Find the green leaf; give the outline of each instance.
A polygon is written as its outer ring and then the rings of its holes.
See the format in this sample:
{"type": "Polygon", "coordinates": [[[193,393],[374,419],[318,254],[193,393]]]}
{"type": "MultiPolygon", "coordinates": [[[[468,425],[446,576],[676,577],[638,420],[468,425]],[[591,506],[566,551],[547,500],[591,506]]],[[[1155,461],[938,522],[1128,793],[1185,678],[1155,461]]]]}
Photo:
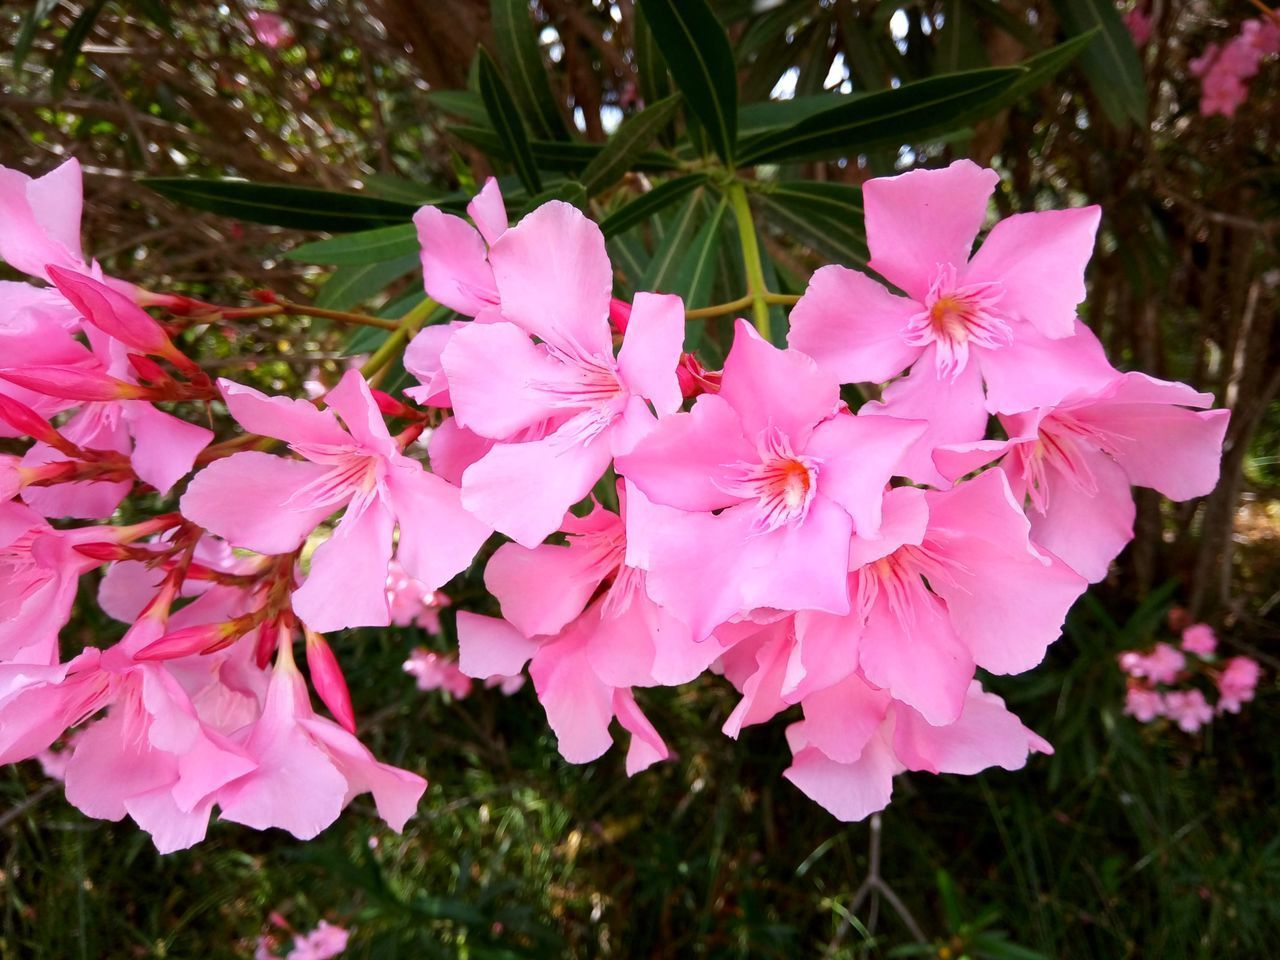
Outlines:
{"type": "Polygon", "coordinates": [[[560,108],[553,93],[530,15],[531,9],[529,0],[491,0],[492,24],[497,53],[513,85],[516,102],[535,136],[557,139],[568,139],[568,134],[560,108]]]}
{"type": "Polygon", "coordinates": [[[993,100],[958,114],[953,121],[957,128],[968,125],[1014,104],[1045,84],[1064,68],[1089,45],[1095,34],[1091,32],[1048,49],[1024,61],[1019,65],[1026,71],[1015,82],[1004,90],[993,100]]]}
{"type": "Polygon", "coordinates": [[[737,137],[737,88],[734,61],[727,35],[705,0],[639,0],[640,10],[651,28],[658,46],[689,108],[700,120],[715,151],[726,164],[731,164],[737,137]]]}
{"type": "Polygon", "coordinates": [[[642,290],[668,293],[677,291],[675,285],[687,250],[698,231],[702,219],[704,195],[699,191],[688,198],[684,205],[677,211],[671,226],[649,263],[637,287],[642,290]]]}
{"type": "Polygon", "coordinates": [[[523,122],[511,95],[488,52],[481,47],[478,54],[478,79],[480,92],[493,127],[508,157],[525,187],[532,194],[541,191],[542,185],[523,122]]]}
{"type": "Polygon", "coordinates": [[[95,0],[91,4],[84,8],[64,36],[61,49],[52,71],[50,82],[51,92],[55,98],[61,94],[77,62],[83,45],[105,5],[105,0],[95,0]]]}
{"type": "Polygon", "coordinates": [[[389,284],[412,271],[418,265],[418,256],[416,252],[385,261],[374,263],[342,265],[332,274],[319,290],[315,302],[317,306],[327,309],[346,310],[370,299],[385,289],[389,284]]]}
{"type": "Polygon", "coordinates": [[[12,53],[12,70],[16,74],[24,63],[37,32],[57,6],[60,0],[38,0],[24,17],[12,53]]]}
{"type": "Polygon", "coordinates": [[[605,237],[612,237],[627,230],[664,209],[685,195],[708,182],[709,176],[705,173],[694,173],[666,181],[611,213],[599,224],[605,237]]]}
{"type": "Polygon", "coordinates": [[[787,195],[761,194],[758,199],[765,221],[789,237],[809,247],[826,259],[849,266],[864,266],[869,258],[861,219],[852,222],[841,215],[828,215],[817,212],[806,204],[795,204],[787,195]]]}
{"type": "Polygon", "coordinates": [[[172,200],[199,209],[246,221],[299,229],[335,232],[345,232],[404,223],[410,220],[417,209],[416,205],[369,196],[276,184],[265,184],[232,179],[166,178],[143,178],[139,182],[172,200]]]}
{"type": "Polygon", "coordinates": [[[1135,47],[1116,6],[1111,0],[1054,0],[1054,5],[1069,35],[1078,36],[1097,30],[1097,35],[1080,56],[1081,66],[1095,95],[1107,116],[1116,127],[1124,128],[1130,121],[1145,125],[1147,114],[1146,89],[1142,66],[1135,47]]]}
{"type": "Polygon", "coordinates": [[[407,222],[399,225],[354,233],[301,245],[286,253],[286,259],[315,264],[356,265],[381,262],[415,253],[419,249],[415,225],[407,222]]]}
{"type": "Polygon", "coordinates": [[[790,126],[816,114],[848,102],[859,94],[820,93],[779,100],[767,100],[745,105],[739,110],[738,123],[740,134],[744,137],[761,133],[772,129],[790,126]]]}
{"type": "Polygon", "coordinates": [[[400,202],[420,205],[425,203],[436,204],[447,202],[465,203],[469,199],[468,195],[459,191],[444,193],[432,185],[409,180],[392,174],[371,173],[362,176],[362,185],[370,194],[383,198],[400,202]]]}
{"type": "MultiPolygon", "coordinates": [[[[587,167],[603,150],[603,144],[534,140],[529,142],[529,146],[540,169],[551,171],[578,173],[587,167]]],[[[510,156],[497,133],[490,128],[459,125],[450,128],[450,132],[467,142],[474,144],[492,158],[508,160],[510,156]]],[[[632,169],[653,172],[669,171],[679,167],[678,161],[669,155],[655,151],[646,151],[640,155],[632,165],[632,169]]]]}
{"type": "Polygon", "coordinates": [[[655,103],[623,122],[581,174],[580,179],[588,194],[594,194],[614,183],[633,166],[633,162],[673,119],[681,101],[680,95],[676,94],[655,103]]]}
{"type": "Polygon", "coordinates": [[[671,292],[680,294],[684,300],[686,309],[693,309],[708,305],[716,270],[718,250],[723,237],[721,227],[728,205],[726,200],[721,199],[691,242],[682,259],[671,292]]]}
{"type": "Polygon", "coordinates": [[[809,209],[821,215],[846,219],[853,225],[862,225],[864,216],[862,192],[860,188],[841,183],[806,181],[781,181],[766,194],[797,209],[809,209]]]}
{"type": "Polygon", "coordinates": [[[490,121],[482,99],[479,94],[470,90],[438,90],[427,93],[426,100],[444,112],[461,118],[472,124],[487,126],[490,121]]]}
{"type": "Polygon", "coordinates": [[[741,147],[741,162],[753,164],[787,161],[828,159],[866,151],[879,146],[919,142],[956,128],[958,114],[991,113],[1001,93],[1025,73],[1022,67],[984,69],[935,77],[860,97],[805,119],[781,131],[758,136],[741,147]]]}
{"type": "Polygon", "coordinates": [[[523,209],[531,210],[549,201],[558,200],[572,204],[580,209],[585,210],[587,205],[587,191],[582,183],[570,180],[555,185],[529,199],[523,209]]]}
{"type": "Polygon", "coordinates": [[[982,43],[975,11],[970,0],[943,0],[943,25],[936,35],[935,44],[936,56],[935,61],[939,72],[950,72],[985,67],[988,63],[982,43]]]}
{"type": "Polygon", "coordinates": [[[646,104],[653,104],[671,95],[673,91],[668,69],[647,22],[642,17],[634,19],[634,53],[641,96],[646,104]]]}

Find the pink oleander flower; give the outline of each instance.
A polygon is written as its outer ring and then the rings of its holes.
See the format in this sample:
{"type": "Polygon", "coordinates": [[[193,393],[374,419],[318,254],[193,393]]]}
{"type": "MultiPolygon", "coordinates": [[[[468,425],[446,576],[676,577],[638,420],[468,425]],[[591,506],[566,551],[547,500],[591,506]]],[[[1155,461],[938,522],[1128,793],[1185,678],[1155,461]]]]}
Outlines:
{"type": "Polygon", "coordinates": [[[552,201],[535,210],[496,240],[488,253],[501,303],[502,322],[469,324],[451,337],[441,356],[457,425],[497,442],[462,474],[462,501],[475,515],[526,547],[533,547],[557,529],[566,510],[590,491],[614,457],[628,451],[655,421],[646,401],[663,417],[679,409],[682,399],[676,371],[684,337],[684,313],[679,297],[638,293],[620,350],[615,357],[609,323],[612,272],[600,229],[569,204],[552,201]]]}
{"type": "Polygon", "coordinates": [[[605,601],[600,599],[553,636],[529,637],[504,620],[461,611],[458,616],[460,667],[468,675],[478,679],[518,675],[528,663],[536,694],[557,737],[559,753],[570,763],[586,763],[601,757],[613,743],[608,726],[614,718],[632,735],[625,764],[629,777],[670,756],[666,745],[639,708],[630,689],[605,683],[594,667],[590,651],[592,640],[601,635],[601,618],[605,601]]]}
{"type": "Polygon", "coordinates": [[[1152,688],[1139,685],[1132,685],[1127,688],[1124,713],[1135,718],[1138,722],[1148,723],[1166,714],[1166,707],[1164,695],[1152,688]]]}
{"type": "Polygon", "coordinates": [[[1224,44],[1210,43],[1200,56],[1189,62],[1190,72],[1201,80],[1202,92],[1200,111],[1205,117],[1217,114],[1231,117],[1248,96],[1248,81],[1258,73],[1262,60],[1280,51],[1280,25],[1270,18],[1244,20],[1238,34],[1224,44]]]}
{"type": "Polygon", "coordinates": [[[414,677],[418,689],[422,691],[444,690],[457,699],[463,699],[469,694],[472,684],[471,678],[461,671],[451,658],[420,648],[415,648],[403,665],[404,671],[414,677]]]}
{"type": "Polygon", "coordinates": [[[904,473],[919,483],[941,482],[929,455],[935,446],[975,441],[983,437],[989,413],[1014,413],[1056,403],[1072,392],[1104,386],[1115,374],[1096,339],[1077,318],[1076,307],[1085,298],[1084,269],[1092,252],[1100,212],[1098,206],[1014,215],[996,224],[976,253],[970,255],[998,175],[962,159],[941,170],[918,170],[865,183],[863,190],[871,268],[906,294],[897,296],[866,275],[837,265],[818,269],[791,315],[790,345],[813,356],[822,369],[842,382],[884,382],[906,371],[909,375],[885,389],[884,402],[865,405],[862,412],[925,420],[930,424],[905,462],[904,473]]]}
{"type": "Polygon", "coordinates": [[[933,458],[943,477],[957,478],[998,457],[1018,500],[1028,498],[1033,539],[1092,582],[1104,580],[1111,562],[1133,537],[1134,504],[1130,484],[1153,488],[1173,500],[1186,500],[1209,493],[1217,485],[1223,440],[1229,417],[1228,410],[1186,409],[1209,407],[1213,397],[1182,384],[1156,380],[1139,373],[1126,373],[1097,391],[1075,391],[1058,405],[1000,418],[1010,441],[980,441],[935,449],[933,458]]]}
{"type": "Polygon", "coordinates": [[[250,450],[212,463],[192,479],[180,504],[185,516],[234,545],[270,555],[295,551],[328,515],[345,510],[331,537],[315,550],[306,582],[293,594],[294,610],[317,633],[358,626],[386,626],[392,621],[386,589],[395,528],[400,529],[396,556],[403,569],[432,591],[468,565],[491,530],[462,508],[458,489],[401,453],[361,375],[350,370],[325,398],[329,409],[321,410],[304,401],[266,395],[227,380],[219,381],[231,415],[248,430],[287,442],[303,459],[295,460],[250,450]]]}
{"type": "Polygon", "coordinates": [[[392,559],[389,568],[387,583],[388,601],[392,624],[403,627],[415,625],[429,633],[435,634],[440,632],[439,610],[450,605],[450,597],[438,590],[429,590],[419,581],[408,575],[396,560],[392,559]]]}
{"type": "Polygon", "coordinates": [[[1181,646],[1184,651],[1204,657],[1210,656],[1215,652],[1217,645],[1217,638],[1212,628],[1208,624],[1198,623],[1186,628],[1182,633],[1181,646]]]}
{"type": "Polygon", "coordinates": [[[285,960],[330,960],[345,951],[350,935],[347,929],[321,920],[316,928],[309,932],[296,935],[289,953],[285,955],[285,960]]]}
{"type": "Polygon", "coordinates": [[[787,610],[818,609],[841,615],[849,610],[846,576],[851,536],[878,537],[884,491],[906,451],[924,431],[924,424],[885,417],[859,417],[842,410],[838,384],[804,354],[771,346],[744,321],[739,321],[718,394],[700,396],[690,412],[665,417],[630,453],[618,457],[616,467],[651,503],[676,509],[628,523],[628,548],[633,564],[646,570],[649,595],[692,628],[695,640],[703,639],[724,621],[760,606],[787,610]]]}
{"type": "Polygon", "coordinates": [[[1028,526],[1002,475],[992,471],[940,494],[902,486],[886,495],[880,540],[854,537],[847,576],[853,605],[846,615],[807,610],[794,615],[794,642],[784,641],[747,673],[758,673],[757,690],[770,690],[774,705],[762,704],[756,712],[766,717],[858,671],[863,678],[938,726],[953,723],[962,711],[976,665],[995,673],[1018,673],[1036,665],[1059,634],[1068,609],[1087,584],[1063,564],[1037,551],[1028,536],[1028,526]]]}
{"type": "Polygon", "coordinates": [[[1197,689],[1168,691],[1163,697],[1164,715],[1175,722],[1181,730],[1187,733],[1194,733],[1213,719],[1214,711],[1201,691],[1197,689]]]}
{"type": "Polygon", "coordinates": [[[246,16],[256,40],[265,47],[272,49],[278,49],[292,45],[296,37],[291,24],[276,13],[254,10],[250,10],[246,16]]]}
{"type": "Polygon", "coordinates": [[[32,178],[18,171],[0,165],[0,258],[19,272],[48,281],[47,265],[61,266],[78,273],[90,274],[94,268],[85,258],[81,244],[80,232],[83,203],[82,172],[76,158],[71,158],[40,178],[32,178]]]}
{"type": "Polygon", "coordinates": [[[1217,712],[1239,713],[1243,703],[1251,701],[1255,695],[1257,685],[1261,675],[1261,668],[1257,661],[1247,656],[1236,656],[1228,660],[1222,673],[1216,679],[1219,695],[1217,712]]]}
{"type": "Polygon", "coordinates": [[[1153,684],[1173,684],[1186,667],[1186,657],[1182,652],[1168,643],[1161,642],[1156,644],[1149,654],[1141,654],[1134,651],[1128,651],[1121,654],[1118,659],[1120,668],[1132,678],[1149,680],[1153,684]]]}
{"type": "Polygon", "coordinates": [[[1052,753],[1051,745],[1022,725],[997,696],[984,692],[976,680],[966,688],[961,711],[953,722],[939,726],[854,674],[834,686],[804,699],[804,719],[786,728],[793,759],[783,776],[841,821],[856,821],[884,808],[891,799],[894,775],[905,770],[971,775],[995,765],[1010,770],[1022,769],[1030,753],[1052,753]]]}

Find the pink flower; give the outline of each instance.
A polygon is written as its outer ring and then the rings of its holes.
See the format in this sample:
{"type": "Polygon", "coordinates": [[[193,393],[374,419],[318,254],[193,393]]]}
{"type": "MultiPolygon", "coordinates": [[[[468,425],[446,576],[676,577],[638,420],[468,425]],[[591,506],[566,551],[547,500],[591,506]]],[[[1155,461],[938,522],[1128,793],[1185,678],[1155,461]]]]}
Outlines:
{"type": "Polygon", "coordinates": [[[786,729],[794,760],[783,776],[841,821],[857,821],[885,807],[891,798],[893,776],[906,769],[937,773],[973,774],[994,765],[1013,771],[1024,766],[1030,752],[1053,753],[1049,743],[1024,727],[998,696],[984,692],[976,680],[966,689],[961,710],[953,722],[939,727],[926,721],[920,714],[867,683],[855,674],[833,687],[804,699],[804,719],[786,729]]]}
{"type": "Polygon", "coordinates": [[[1184,651],[1204,657],[1212,655],[1215,651],[1217,646],[1217,638],[1211,626],[1201,623],[1197,623],[1186,628],[1182,634],[1181,646],[1184,651]]]}
{"type": "Polygon", "coordinates": [[[1037,551],[1029,539],[1028,525],[1002,475],[989,471],[946,492],[930,493],[908,487],[894,489],[886,496],[880,540],[854,539],[848,579],[853,608],[844,616],[809,610],[796,614],[796,647],[788,656],[780,692],[792,702],[859,669],[865,679],[921,714],[932,725],[952,724],[963,709],[975,664],[995,673],[1017,673],[1035,666],[1059,634],[1067,611],[1087,584],[1066,566],[1037,551]]]}
{"type": "Polygon", "coordinates": [[[328,515],[346,508],[331,537],[315,551],[307,579],[294,595],[294,610],[317,633],[361,625],[388,625],[392,620],[386,591],[394,527],[400,527],[396,556],[404,569],[432,591],[469,564],[490,530],[463,509],[457,489],[400,452],[359,372],[350,370],[326,397],[329,409],[321,411],[304,401],[268,396],[226,380],[219,382],[232,415],[248,430],[284,441],[305,460],[294,460],[258,452],[243,452],[213,463],[192,479],[180,504],[185,516],[235,545],[271,555],[295,551],[328,515]]]}
{"type": "Polygon", "coordinates": [[[909,376],[886,389],[883,403],[866,405],[863,411],[930,421],[904,469],[916,482],[940,482],[929,455],[934,446],[979,440],[990,412],[1011,413],[1056,403],[1071,392],[1105,385],[1115,374],[1094,337],[1077,319],[1076,307],[1085,298],[1084,269],[1092,251],[1100,212],[1096,206],[1016,215],[997,223],[972,259],[970,253],[998,176],[962,159],[941,170],[918,170],[865,183],[864,199],[871,268],[907,294],[896,296],[866,275],[836,265],[819,269],[791,315],[790,345],[812,355],[823,369],[842,382],[882,382],[909,370],[909,376]]]}
{"type": "Polygon", "coordinates": [[[1155,684],[1171,684],[1177,681],[1179,674],[1186,668],[1186,659],[1184,653],[1167,643],[1162,642],[1156,644],[1152,651],[1145,655],[1132,651],[1126,651],[1119,656],[1118,661],[1121,669],[1131,677],[1137,679],[1146,679],[1155,684]]]}
{"type": "Polygon", "coordinates": [[[1210,43],[1199,57],[1189,62],[1190,72],[1201,79],[1202,93],[1200,112],[1205,116],[1220,114],[1231,117],[1248,96],[1248,81],[1257,74],[1262,60],[1280,51],[1280,26],[1269,18],[1265,20],[1252,19],[1242,22],[1239,34],[1222,45],[1210,43]]]}
{"type": "Polygon", "coordinates": [[[350,934],[348,930],[321,920],[316,928],[309,932],[295,936],[291,950],[286,956],[286,960],[330,960],[343,952],[346,948],[350,934]]]}
{"type": "Polygon", "coordinates": [[[247,18],[255,38],[264,46],[273,49],[289,46],[294,42],[295,36],[291,25],[278,14],[262,11],[252,10],[247,13],[247,18]]]}
{"type": "Polygon", "coordinates": [[[404,671],[415,678],[418,689],[422,691],[445,690],[457,699],[464,699],[470,691],[472,683],[471,679],[459,669],[453,660],[422,648],[417,648],[411,652],[409,659],[403,665],[404,671]]]}
{"type": "Polygon", "coordinates": [[[1149,12],[1139,5],[1126,12],[1123,17],[1124,23],[1132,38],[1134,45],[1140,48],[1146,45],[1150,40],[1153,24],[1152,18],[1149,12]]]}
{"type": "Polygon", "coordinates": [[[34,178],[5,167],[0,167],[0,258],[19,272],[50,281],[45,267],[51,264],[84,274],[92,271],[82,252],[80,231],[83,197],[81,169],[77,159],[71,158],[42,177],[34,178]]]}
{"type": "Polygon", "coordinates": [[[943,477],[959,477],[1000,456],[1016,498],[1029,497],[1033,539],[1094,583],[1105,578],[1110,562],[1133,537],[1134,504],[1130,484],[1150,487],[1176,501],[1208,494],[1218,482],[1222,445],[1230,411],[1186,409],[1209,407],[1213,397],[1182,384],[1156,380],[1139,373],[1126,373],[1099,390],[1075,392],[1056,406],[1002,418],[1009,441],[982,441],[939,448],[932,456],[943,477]]]}
{"type": "Polygon", "coordinates": [[[1178,727],[1185,732],[1194,733],[1212,720],[1214,712],[1199,689],[1169,691],[1163,696],[1165,715],[1177,723],[1178,727]]]}
{"type": "Polygon", "coordinates": [[[655,504],[677,508],[628,527],[629,546],[648,575],[649,594],[692,628],[695,640],[704,638],[732,616],[763,606],[785,610],[818,609],[841,615],[850,609],[846,581],[850,538],[856,529],[862,537],[878,537],[883,491],[906,450],[923,433],[924,424],[885,417],[856,417],[840,411],[839,386],[805,354],[768,345],[745,321],[739,321],[718,394],[700,396],[691,411],[664,418],[630,453],[619,456],[616,468],[655,504]]]}
{"type": "Polygon", "coordinates": [[[1261,672],[1261,668],[1257,661],[1247,656],[1236,656],[1228,660],[1223,671],[1217,678],[1217,684],[1220,695],[1217,706],[1218,713],[1226,712],[1239,713],[1243,703],[1251,701],[1254,697],[1261,672]]]}
{"type": "Polygon", "coordinates": [[[567,508],[587,494],[614,457],[629,450],[654,421],[645,400],[662,416],[676,411],[682,402],[676,371],[684,335],[684,310],[678,297],[638,294],[619,354],[614,355],[609,322],[612,274],[600,229],[569,204],[553,201],[538,208],[494,242],[489,255],[501,300],[502,322],[471,324],[453,334],[441,356],[458,425],[497,442],[462,477],[463,503],[477,516],[526,547],[534,547],[557,528],[567,508]]]}
{"type": "Polygon", "coordinates": [[[1154,689],[1144,686],[1132,685],[1127,688],[1124,713],[1134,718],[1141,723],[1148,723],[1159,717],[1164,716],[1166,712],[1165,696],[1154,689]]]}
{"type": "Polygon", "coordinates": [[[420,582],[407,574],[397,560],[392,559],[388,569],[387,592],[392,623],[400,627],[415,625],[429,633],[440,633],[439,611],[450,605],[451,601],[447,595],[437,590],[429,590],[420,582]]]}

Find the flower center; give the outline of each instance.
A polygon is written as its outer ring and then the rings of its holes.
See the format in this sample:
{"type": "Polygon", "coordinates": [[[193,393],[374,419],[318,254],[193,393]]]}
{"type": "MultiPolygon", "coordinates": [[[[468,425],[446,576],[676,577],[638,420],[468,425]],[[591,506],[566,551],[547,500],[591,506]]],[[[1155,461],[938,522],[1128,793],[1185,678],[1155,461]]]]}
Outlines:
{"type": "Polygon", "coordinates": [[[732,473],[727,483],[720,484],[723,490],[746,501],[754,500],[757,510],[755,525],[762,532],[770,532],[788,524],[803,521],[815,494],[819,460],[794,453],[788,440],[777,429],[770,427],[762,436],[758,445],[761,460],[757,463],[738,463],[730,465],[732,473]]]}
{"type": "Polygon", "coordinates": [[[1047,474],[1052,470],[1063,480],[1087,496],[1095,496],[1098,491],[1097,480],[1084,454],[1090,447],[1114,455],[1113,446],[1103,434],[1067,415],[1056,414],[1040,422],[1035,442],[1016,445],[1014,450],[1015,462],[1025,484],[1032,504],[1037,511],[1043,514],[1048,510],[1050,495],[1047,474]]]}
{"type": "Polygon", "coordinates": [[[904,340],[912,346],[936,345],[936,362],[939,375],[954,379],[963,371],[968,362],[971,345],[995,350],[1011,342],[1012,333],[1006,318],[995,308],[1005,293],[999,282],[957,284],[955,267],[945,263],[939,267],[923,304],[924,309],[910,318],[904,330],[904,340]]]}

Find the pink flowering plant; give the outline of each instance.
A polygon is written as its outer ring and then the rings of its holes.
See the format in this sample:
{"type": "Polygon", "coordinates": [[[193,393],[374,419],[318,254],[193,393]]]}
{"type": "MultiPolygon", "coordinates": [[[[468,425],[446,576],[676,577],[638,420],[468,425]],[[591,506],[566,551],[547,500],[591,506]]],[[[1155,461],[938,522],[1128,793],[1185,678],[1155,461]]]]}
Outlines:
{"type": "MultiPolygon", "coordinates": [[[[481,699],[495,712],[532,706],[566,762],[619,764],[630,778],[678,758],[658,690],[717,685],[733,702],[716,724],[729,749],[766,724],[785,746],[783,803],[858,822],[887,808],[903,775],[969,775],[1041,762],[1055,747],[1011,709],[1021,676],[1036,670],[1062,636],[1069,612],[1133,540],[1140,494],[1190,504],[1216,488],[1229,416],[1209,392],[1122,365],[1095,333],[1086,277],[1107,213],[1088,203],[1022,209],[1000,168],[928,150],[852,185],[789,182],[788,164],[927,144],[1001,110],[1088,47],[1086,32],[1017,66],[969,71],[833,102],[767,127],[740,125],[729,42],[705,4],[647,1],[640,10],[664,49],[677,92],[647,100],[608,141],[570,162],[525,126],[511,79],[482,51],[471,108],[502,175],[420,204],[341,194],[326,215],[285,190],[278,201],[301,224],[334,234],[346,212],[367,229],[296,247],[294,259],[341,264],[324,291],[378,276],[352,300],[306,305],[260,290],[253,304],[224,304],[114,279],[81,246],[82,166],[72,158],[37,177],[0,167],[0,258],[28,280],[5,283],[0,311],[0,705],[0,762],[37,761],[87,817],[135,823],[164,854],[195,846],[226,824],[314,839],[355,802],[401,832],[429,787],[416,758],[383,754],[369,703],[347,681],[363,645],[412,636],[381,683],[416,688],[453,711],[481,699]],[[202,331],[307,317],[356,328],[347,365],[318,369],[293,393],[236,373],[215,378],[199,358],[202,331]],[[755,217],[773,197],[807,191],[829,203],[808,225],[837,238],[814,271],[790,270],[755,217]],[[115,626],[95,632],[72,629],[87,605],[115,626]],[[669,148],[682,114],[697,151],[669,148]],[[410,271],[410,289],[389,296],[382,286],[410,271]]],[[[1174,641],[1119,653],[1128,716],[1193,732],[1253,700],[1261,669],[1249,656],[1223,657],[1210,627],[1192,624],[1174,641]]],[[[1277,46],[1266,23],[1204,60],[1206,112],[1231,113],[1241,83],[1277,46]]],[[[258,943],[258,956],[331,957],[346,949],[347,931],[324,922],[309,934],[278,927],[258,943]]],[[[165,181],[157,189],[208,206],[252,210],[258,187],[238,181],[165,181]]],[[[294,44],[293,28],[275,12],[252,13],[255,42],[270,51],[294,44]]],[[[1128,18],[1136,38],[1152,29],[1141,5],[1128,18]]]]}

